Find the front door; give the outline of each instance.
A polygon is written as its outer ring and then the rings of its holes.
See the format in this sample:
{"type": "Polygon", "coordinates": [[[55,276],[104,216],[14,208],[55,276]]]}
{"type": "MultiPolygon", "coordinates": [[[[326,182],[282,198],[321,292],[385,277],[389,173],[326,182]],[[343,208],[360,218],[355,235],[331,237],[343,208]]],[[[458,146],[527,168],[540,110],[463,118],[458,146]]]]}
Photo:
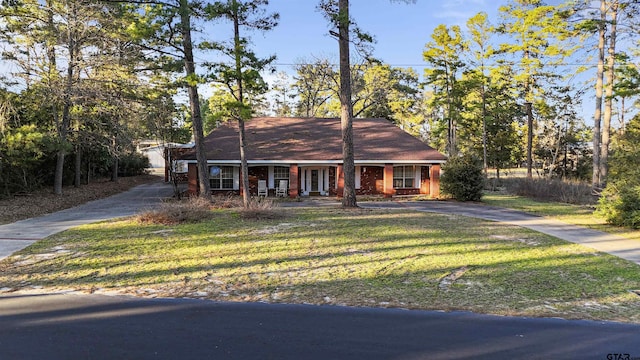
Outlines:
{"type": "Polygon", "coordinates": [[[301,194],[305,196],[315,196],[319,195],[324,196],[328,195],[329,183],[329,167],[319,167],[308,167],[301,169],[301,194]]]}
{"type": "Polygon", "coordinates": [[[319,174],[318,170],[314,169],[315,170],[311,170],[311,187],[310,191],[313,192],[318,192],[320,191],[319,186],[319,174]]]}

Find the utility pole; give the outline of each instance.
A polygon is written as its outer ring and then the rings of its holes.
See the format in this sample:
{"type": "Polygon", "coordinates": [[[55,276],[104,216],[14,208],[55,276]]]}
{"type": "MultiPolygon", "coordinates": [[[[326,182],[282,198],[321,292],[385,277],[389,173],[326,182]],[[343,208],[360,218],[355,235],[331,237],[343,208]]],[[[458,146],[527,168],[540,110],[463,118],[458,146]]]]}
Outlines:
{"type": "Polygon", "coordinates": [[[528,128],[527,143],[527,178],[532,179],[532,152],[533,130],[533,123],[532,102],[526,102],[525,104],[527,115],[527,124],[528,128]]]}

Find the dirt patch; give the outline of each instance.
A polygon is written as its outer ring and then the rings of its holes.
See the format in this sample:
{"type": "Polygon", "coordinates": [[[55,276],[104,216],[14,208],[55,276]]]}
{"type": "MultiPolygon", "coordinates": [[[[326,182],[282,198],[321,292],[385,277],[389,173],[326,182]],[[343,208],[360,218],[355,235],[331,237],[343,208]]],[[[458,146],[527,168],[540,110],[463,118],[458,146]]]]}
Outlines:
{"type": "Polygon", "coordinates": [[[510,241],[515,241],[528,245],[533,246],[537,246],[541,244],[537,241],[529,239],[517,238],[515,238],[510,236],[502,235],[492,235],[491,237],[496,239],[510,241]]]}
{"type": "Polygon", "coordinates": [[[122,192],[126,191],[135,186],[152,182],[160,181],[160,177],[155,175],[144,175],[132,177],[120,177],[117,182],[112,182],[107,179],[99,179],[87,185],[83,185],[78,188],[71,186],[63,188],[63,195],[56,195],[52,193],[52,189],[49,188],[0,200],[0,224],[5,224],[54,212],[77,206],[93,200],[104,198],[122,192]]]}
{"type": "Polygon", "coordinates": [[[464,266],[462,267],[454,270],[442,278],[439,283],[438,287],[442,290],[446,290],[457,280],[464,275],[464,273],[468,271],[468,266],[464,266]]]}

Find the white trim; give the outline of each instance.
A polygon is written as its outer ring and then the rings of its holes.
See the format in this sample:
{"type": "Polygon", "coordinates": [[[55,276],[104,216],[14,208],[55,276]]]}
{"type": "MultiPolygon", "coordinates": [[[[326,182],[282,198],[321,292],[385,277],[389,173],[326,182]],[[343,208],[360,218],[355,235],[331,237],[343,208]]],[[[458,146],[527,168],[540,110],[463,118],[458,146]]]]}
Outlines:
{"type": "Polygon", "coordinates": [[[238,167],[233,167],[234,189],[233,187],[233,190],[239,190],[240,188],[240,168],[238,167]]]}
{"type": "Polygon", "coordinates": [[[272,189],[275,188],[274,175],[274,166],[272,165],[270,166],[268,166],[268,188],[272,189]]]}
{"type": "Polygon", "coordinates": [[[299,168],[299,171],[301,183],[300,195],[304,196],[308,196],[313,189],[311,187],[312,175],[311,177],[312,171],[318,171],[318,187],[317,191],[323,196],[327,196],[329,193],[329,166],[304,166],[299,168]]]}
{"type": "Polygon", "coordinates": [[[327,166],[324,170],[325,178],[324,180],[325,184],[324,189],[326,189],[327,195],[329,195],[329,191],[330,185],[329,178],[330,168],[328,167],[327,166]]]}
{"type": "MultiPolygon", "coordinates": [[[[254,166],[263,165],[285,166],[289,166],[292,164],[296,164],[308,166],[316,166],[339,165],[343,164],[343,160],[329,160],[325,161],[307,160],[248,160],[247,163],[254,166]]],[[[446,163],[446,160],[396,160],[391,159],[387,160],[355,160],[353,164],[364,165],[378,165],[391,164],[414,165],[425,165],[442,164],[446,163]]],[[[208,164],[218,164],[225,165],[230,164],[240,166],[240,160],[208,160],[208,164]]],[[[189,163],[195,164],[198,160],[183,160],[189,163]]]]}
{"type": "Polygon", "coordinates": [[[301,187],[300,192],[300,194],[305,195],[303,194],[308,193],[306,189],[307,189],[306,180],[306,169],[304,169],[300,168],[299,170],[301,187]]]}
{"type": "Polygon", "coordinates": [[[361,167],[359,166],[355,166],[355,189],[360,189],[361,187],[361,167]]]}
{"type": "Polygon", "coordinates": [[[394,182],[396,178],[395,175],[395,168],[398,167],[402,167],[403,169],[403,186],[401,187],[395,187],[394,185],[394,189],[419,189],[421,186],[420,182],[415,180],[420,179],[420,173],[419,175],[421,165],[408,165],[404,164],[398,165],[394,164],[393,169],[394,167],[394,178],[393,176],[394,182]],[[405,187],[404,184],[404,180],[409,179],[411,179],[405,176],[404,168],[408,168],[406,167],[412,167],[414,172],[413,185],[412,187],[405,187]]]}

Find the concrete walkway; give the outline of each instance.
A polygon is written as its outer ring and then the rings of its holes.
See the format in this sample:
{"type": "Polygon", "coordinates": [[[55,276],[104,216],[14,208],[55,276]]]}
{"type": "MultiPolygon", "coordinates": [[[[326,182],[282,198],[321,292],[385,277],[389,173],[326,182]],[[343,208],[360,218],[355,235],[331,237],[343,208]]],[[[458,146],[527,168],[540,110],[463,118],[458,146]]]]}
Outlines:
{"type": "Polygon", "coordinates": [[[514,210],[470,203],[462,203],[442,201],[422,201],[420,202],[360,202],[359,206],[367,208],[386,208],[411,209],[416,211],[458,215],[511,224],[530,229],[568,241],[590,247],[599,251],[605,252],[636,263],[640,265],[640,242],[604,232],[589,229],[555,220],[542,217],[514,210]]]}
{"type": "Polygon", "coordinates": [[[172,186],[159,181],[153,183],[140,185],[122,193],[103,199],[92,201],[77,207],[34,218],[28,219],[5,225],[0,225],[0,260],[9,256],[14,252],[20,250],[41,239],[76,226],[135,214],[142,209],[150,207],[160,202],[164,198],[171,197],[173,193],[172,186]]]}

